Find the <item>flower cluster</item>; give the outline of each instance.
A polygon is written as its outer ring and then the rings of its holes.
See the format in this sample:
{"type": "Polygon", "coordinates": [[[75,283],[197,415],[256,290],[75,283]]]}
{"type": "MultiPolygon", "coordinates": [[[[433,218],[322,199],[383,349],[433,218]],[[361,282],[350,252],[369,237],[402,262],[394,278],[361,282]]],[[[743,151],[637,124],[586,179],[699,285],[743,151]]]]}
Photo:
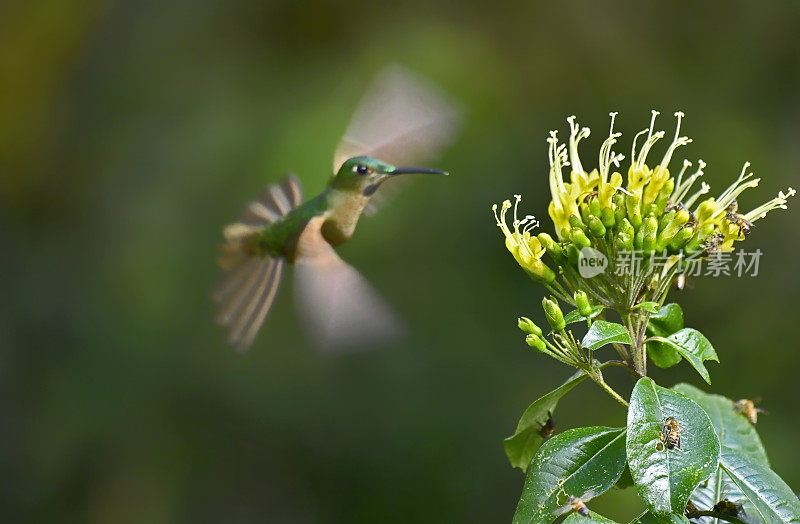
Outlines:
{"type": "MultiPolygon", "coordinates": [[[[519,194],[515,196],[513,219],[510,228],[506,216],[513,203],[508,200],[503,202],[498,216],[497,205],[493,206],[496,222],[504,234],[507,248],[531,277],[550,286],[558,275],[574,273],[582,249],[591,246],[612,259],[619,251],[641,251],[645,253],[667,253],[677,256],[708,256],[718,252],[732,250],[734,242],[744,240],[755,223],[773,209],[786,209],[786,200],[796,192],[791,188],[766,203],[748,212],[740,212],[737,199],[743,191],[758,185],[760,180],[748,171],[749,163],[745,163],[740,177],[717,197],[703,197],[711,190],[709,185],[700,180],[707,165],[699,159],[695,170],[686,159],[675,177],[670,171],[669,165],[677,149],[691,142],[690,138],[679,135],[683,113],[676,112],[677,121],[674,137],[660,161],[651,168],[647,161],[653,147],[666,133],[653,129],[659,112],[653,111],[649,127],[641,131],[634,137],[626,180],[620,172],[620,163],[626,157],[613,149],[622,134],[614,131],[616,113],[612,113],[609,134],[600,148],[598,167],[587,173],[578,153],[579,142],[590,134],[589,128],[578,126],[573,115],[567,119],[570,129],[569,143],[560,143],[556,131],[549,132],[549,185],[552,198],[547,211],[555,226],[556,240],[544,232],[534,236],[530,231],[539,224],[533,216],[518,217],[519,194]],[[547,252],[557,267],[555,271],[541,260],[547,252]],[[564,179],[564,170],[570,168],[569,182],[564,179]]],[[[569,285],[573,290],[585,286],[569,285]]]]}

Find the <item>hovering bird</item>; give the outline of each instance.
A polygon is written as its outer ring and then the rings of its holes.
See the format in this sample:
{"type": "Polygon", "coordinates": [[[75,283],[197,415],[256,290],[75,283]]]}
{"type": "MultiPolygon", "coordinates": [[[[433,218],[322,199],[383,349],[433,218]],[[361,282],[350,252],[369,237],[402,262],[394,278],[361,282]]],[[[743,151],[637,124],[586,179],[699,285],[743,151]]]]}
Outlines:
{"type": "Polygon", "coordinates": [[[322,193],[304,203],[299,180],[291,174],[279,185],[268,185],[261,199],[247,204],[239,221],[225,226],[218,262],[223,274],[212,295],[218,306],[216,321],[228,329],[228,342],[242,352],[250,347],[271,308],[287,265],[294,265],[296,305],[302,322],[310,328],[313,343],[321,350],[342,351],[373,347],[397,338],[405,330],[400,319],[360,273],[341,259],[333,248],[351,239],[361,214],[370,214],[386,189],[383,184],[404,174],[427,174],[448,175],[445,171],[423,167],[405,167],[407,162],[418,162],[431,157],[453,140],[460,113],[442,92],[400,66],[391,66],[380,74],[359,105],[334,155],[333,176],[322,193]]]}

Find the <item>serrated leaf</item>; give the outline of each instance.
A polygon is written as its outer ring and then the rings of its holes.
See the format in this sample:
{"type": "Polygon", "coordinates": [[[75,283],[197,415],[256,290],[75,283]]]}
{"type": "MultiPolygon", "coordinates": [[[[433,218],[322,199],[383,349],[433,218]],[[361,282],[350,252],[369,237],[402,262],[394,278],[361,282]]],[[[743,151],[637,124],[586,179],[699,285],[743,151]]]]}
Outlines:
{"type": "Polygon", "coordinates": [[[559,387],[536,400],[525,410],[519,421],[514,434],[504,440],[504,447],[509,461],[513,467],[518,467],[525,472],[531,460],[544,439],[539,432],[549,417],[548,413],[554,412],[559,400],[569,391],[586,378],[586,374],[582,370],[573,375],[559,387]]]}
{"type": "Polygon", "coordinates": [[[626,444],[629,468],[638,492],[649,508],[657,517],[672,513],[683,514],[687,501],[697,485],[715,472],[719,461],[720,444],[709,417],[699,405],[684,395],[656,385],[651,379],[645,377],[638,381],[632,393],[628,413],[628,434],[626,444]],[[669,449],[661,443],[662,425],[666,417],[674,417],[680,425],[681,448],[669,449]]]}
{"type": "Polygon", "coordinates": [[[602,516],[590,510],[590,516],[586,517],[577,513],[573,513],[563,521],[563,524],[617,524],[616,522],[602,516]]]}
{"type": "Polygon", "coordinates": [[[643,514],[632,521],[630,524],[687,524],[691,522],[683,515],[670,514],[663,516],[657,516],[648,511],[643,514]]]}
{"type": "Polygon", "coordinates": [[[594,322],[582,341],[581,345],[585,348],[594,350],[607,344],[615,343],[631,344],[630,336],[627,330],[623,325],[616,323],[599,320],[594,322]]]}
{"type": "Polygon", "coordinates": [[[564,316],[564,320],[566,325],[581,321],[582,320],[593,319],[599,315],[603,310],[605,306],[598,305],[591,308],[589,316],[584,316],[576,309],[571,311],[564,316]]]}
{"type": "MultiPolygon", "coordinates": [[[[755,429],[746,418],[735,410],[733,401],[723,396],[706,393],[690,384],[676,384],[672,389],[686,395],[700,405],[710,417],[722,445],[736,450],[756,461],[769,466],[767,455],[762,443],[755,429]]],[[[721,468],[693,492],[691,499],[699,509],[710,510],[718,502],[724,499],[739,503],[743,502],[745,515],[753,515],[756,509],[747,501],[742,493],[721,468]]],[[[699,520],[704,523],[717,524],[719,519],[705,517],[699,520]]]]}
{"type": "Polygon", "coordinates": [[[659,341],[669,344],[688,361],[708,384],[711,383],[708,371],[704,365],[704,361],[709,360],[720,362],[713,347],[703,334],[696,330],[691,328],[685,328],[659,341]]]}
{"type": "Polygon", "coordinates": [[[625,428],[586,427],[567,430],[544,443],[529,465],[525,483],[513,520],[514,524],[527,523],[548,523],[553,521],[558,514],[569,509],[566,505],[568,495],[579,497],[586,502],[610,489],[619,478],[624,468],[626,459],[625,446],[625,428]]]}
{"type": "Polygon", "coordinates": [[[784,481],[766,465],[739,451],[723,446],[720,461],[720,466],[739,489],[746,499],[752,506],[759,517],[766,523],[800,523],[800,500],[784,481]]]}

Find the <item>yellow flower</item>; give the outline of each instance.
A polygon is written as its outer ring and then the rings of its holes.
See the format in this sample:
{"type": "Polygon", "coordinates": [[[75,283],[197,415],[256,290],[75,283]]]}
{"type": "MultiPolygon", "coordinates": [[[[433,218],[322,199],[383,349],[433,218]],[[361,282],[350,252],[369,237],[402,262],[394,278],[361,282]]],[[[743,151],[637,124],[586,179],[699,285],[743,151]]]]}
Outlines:
{"type": "Polygon", "coordinates": [[[549,132],[549,183],[552,200],[547,208],[560,241],[566,240],[563,233],[571,229],[570,216],[585,217],[587,198],[595,194],[600,210],[614,209],[612,198],[618,191],[625,194],[625,215],[638,230],[645,213],[657,212],[657,217],[664,213],[667,205],[685,208],[695,217],[686,227],[693,227],[702,235],[722,233],[726,239],[721,245],[721,249],[730,249],[733,241],[743,239],[741,221],[753,222],[774,209],[786,209],[786,199],[796,193],[791,187],[774,199],[743,215],[732,209],[738,196],[745,190],[758,185],[759,180],[746,173],[749,163],[745,165],[739,178],[717,198],[709,198],[700,203],[692,213],[691,209],[701,196],[709,192],[710,186],[702,181],[698,190],[691,191],[696,182],[703,174],[706,165],[702,160],[698,160],[698,168],[692,175],[686,175],[691,163],[685,160],[676,178],[670,174],[669,165],[677,148],[693,142],[689,137],[679,135],[683,112],[676,112],[677,122],[673,140],[658,164],[652,170],[647,163],[648,155],[655,144],[666,135],[663,131],[655,131],[655,124],[658,112],[652,111],[650,126],[635,135],[632,146],[626,184],[623,188],[623,177],[617,169],[625,155],[615,153],[612,148],[622,134],[613,132],[616,113],[610,113],[611,123],[608,136],[601,146],[598,168],[588,172],[584,169],[578,151],[579,142],[590,135],[590,128],[578,126],[573,115],[567,119],[571,131],[568,144],[559,144],[556,131],[549,132]],[[565,182],[562,171],[566,166],[572,166],[569,182],[565,182]],[[637,141],[644,136],[642,144],[637,148],[637,141]]]}
{"type": "Polygon", "coordinates": [[[517,216],[518,205],[521,200],[521,195],[515,195],[513,230],[508,227],[506,220],[506,214],[512,206],[510,200],[504,200],[498,217],[497,204],[492,206],[497,226],[501,229],[505,237],[505,245],[519,264],[532,278],[550,283],[555,279],[555,273],[541,261],[545,251],[538,239],[530,234],[531,230],[539,225],[534,216],[528,215],[520,220],[517,216]]]}

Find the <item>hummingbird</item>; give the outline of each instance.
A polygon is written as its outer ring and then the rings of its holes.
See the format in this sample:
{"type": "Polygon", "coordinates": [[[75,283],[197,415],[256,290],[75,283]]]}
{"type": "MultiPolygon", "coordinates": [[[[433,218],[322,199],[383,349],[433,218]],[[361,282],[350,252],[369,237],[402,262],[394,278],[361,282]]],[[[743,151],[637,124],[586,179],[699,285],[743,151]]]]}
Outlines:
{"type": "Polygon", "coordinates": [[[261,198],[246,205],[239,220],[224,227],[218,260],[222,275],[212,295],[218,307],[216,321],[228,329],[227,341],[242,353],[250,347],[269,313],[288,265],[293,267],[297,312],[303,324],[309,327],[312,342],[321,351],[345,351],[374,347],[397,338],[405,332],[404,324],[390,306],[359,272],[340,258],[334,248],[350,240],[362,214],[371,214],[388,193],[384,185],[405,174],[448,175],[446,171],[425,167],[409,167],[403,163],[431,157],[451,143],[460,119],[460,112],[444,93],[406,69],[393,64],[379,75],[358,106],[335,152],[333,173],[325,190],[304,203],[300,182],[295,175],[288,175],[282,183],[267,186],[261,198]]]}

